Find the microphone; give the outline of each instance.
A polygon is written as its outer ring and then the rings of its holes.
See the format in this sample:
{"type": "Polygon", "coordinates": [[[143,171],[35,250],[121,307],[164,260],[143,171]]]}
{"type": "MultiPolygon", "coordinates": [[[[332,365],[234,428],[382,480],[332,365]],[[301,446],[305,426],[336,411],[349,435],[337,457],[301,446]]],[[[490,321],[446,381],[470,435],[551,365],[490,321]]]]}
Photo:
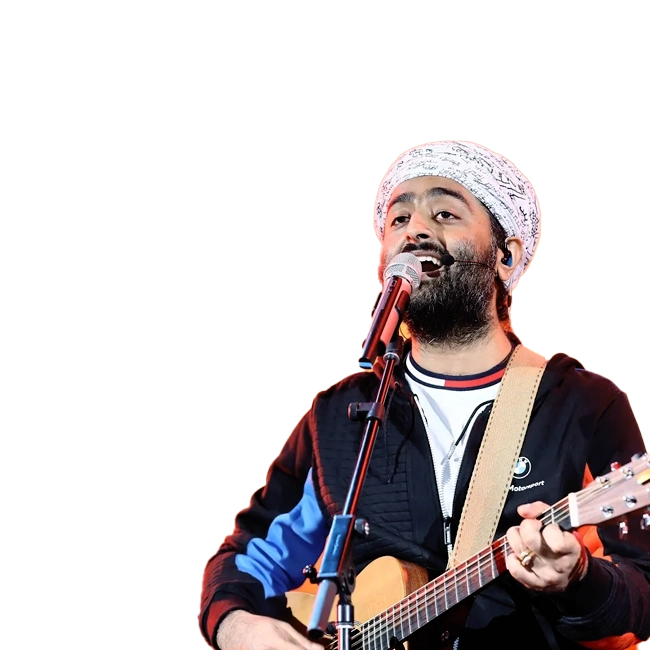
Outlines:
{"type": "Polygon", "coordinates": [[[383,355],[397,330],[406,311],[412,290],[418,288],[421,282],[422,266],[418,258],[410,253],[401,253],[394,257],[385,269],[384,276],[384,285],[373,312],[373,319],[368,336],[364,342],[362,353],[358,363],[362,369],[371,369],[377,356],[383,355]]]}
{"type": "Polygon", "coordinates": [[[444,253],[440,258],[440,263],[445,266],[450,266],[455,263],[460,264],[469,264],[480,265],[490,269],[493,268],[489,265],[481,262],[468,260],[463,260],[455,259],[450,253],[444,253]]]}

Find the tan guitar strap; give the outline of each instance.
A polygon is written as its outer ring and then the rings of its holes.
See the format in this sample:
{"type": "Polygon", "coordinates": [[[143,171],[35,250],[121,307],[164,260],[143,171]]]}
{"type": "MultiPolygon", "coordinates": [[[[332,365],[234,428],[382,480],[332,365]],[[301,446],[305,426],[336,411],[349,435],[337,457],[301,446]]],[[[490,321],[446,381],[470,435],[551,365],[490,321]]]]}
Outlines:
{"type": "Polygon", "coordinates": [[[454,547],[449,559],[448,568],[456,566],[488,546],[493,540],[524,439],[538,387],[547,362],[543,357],[519,344],[513,352],[507,365],[490,415],[479,451],[462,512],[454,547]]]}

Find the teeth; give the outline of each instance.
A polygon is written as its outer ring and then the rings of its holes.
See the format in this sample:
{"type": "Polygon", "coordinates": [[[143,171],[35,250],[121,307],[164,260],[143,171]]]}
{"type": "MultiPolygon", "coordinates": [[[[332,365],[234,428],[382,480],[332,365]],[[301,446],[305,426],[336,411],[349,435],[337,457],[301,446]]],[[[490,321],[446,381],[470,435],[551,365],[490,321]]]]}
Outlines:
{"type": "Polygon", "coordinates": [[[422,262],[429,262],[435,265],[440,265],[440,261],[430,256],[418,256],[419,260],[422,262]]]}

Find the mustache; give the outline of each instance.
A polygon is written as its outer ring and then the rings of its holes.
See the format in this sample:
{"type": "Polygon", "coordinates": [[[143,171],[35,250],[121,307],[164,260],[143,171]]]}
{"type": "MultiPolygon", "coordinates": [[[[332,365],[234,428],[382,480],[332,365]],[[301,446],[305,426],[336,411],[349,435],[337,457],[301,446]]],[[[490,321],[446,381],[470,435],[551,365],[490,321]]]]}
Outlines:
{"type": "Polygon", "coordinates": [[[444,246],[434,242],[422,242],[418,244],[408,243],[403,247],[401,253],[412,253],[416,251],[435,253],[440,256],[450,253],[444,246]]]}

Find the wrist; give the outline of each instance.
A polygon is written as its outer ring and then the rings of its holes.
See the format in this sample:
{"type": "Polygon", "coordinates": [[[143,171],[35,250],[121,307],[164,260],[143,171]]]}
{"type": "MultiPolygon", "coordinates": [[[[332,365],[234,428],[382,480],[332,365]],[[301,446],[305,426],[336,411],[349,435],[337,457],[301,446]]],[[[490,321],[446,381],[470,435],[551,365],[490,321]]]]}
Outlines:
{"type": "Polygon", "coordinates": [[[227,650],[233,637],[236,633],[235,631],[240,620],[252,615],[248,612],[241,609],[237,609],[229,612],[222,620],[216,629],[214,638],[216,646],[222,650],[227,650]]]}
{"type": "Polygon", "coordinates": [[[568,587],[583,580],[587,573],[589,566],[589,554],[585,545],[581,543],[581,552],[577,562],[570,574],[568,580],[568,587]]]}
{"type": "Polygon", "coordinates": [[[583,577],[576,575],[575,581],[567,587],[564,591],[551,596],[563,616],[574,617],[581,617],[590,615],[599,610],[607,603],[611,596],[613,581],[613,569],[609,561],[593,556],[587,551],[588,562],[583,577]]]}

